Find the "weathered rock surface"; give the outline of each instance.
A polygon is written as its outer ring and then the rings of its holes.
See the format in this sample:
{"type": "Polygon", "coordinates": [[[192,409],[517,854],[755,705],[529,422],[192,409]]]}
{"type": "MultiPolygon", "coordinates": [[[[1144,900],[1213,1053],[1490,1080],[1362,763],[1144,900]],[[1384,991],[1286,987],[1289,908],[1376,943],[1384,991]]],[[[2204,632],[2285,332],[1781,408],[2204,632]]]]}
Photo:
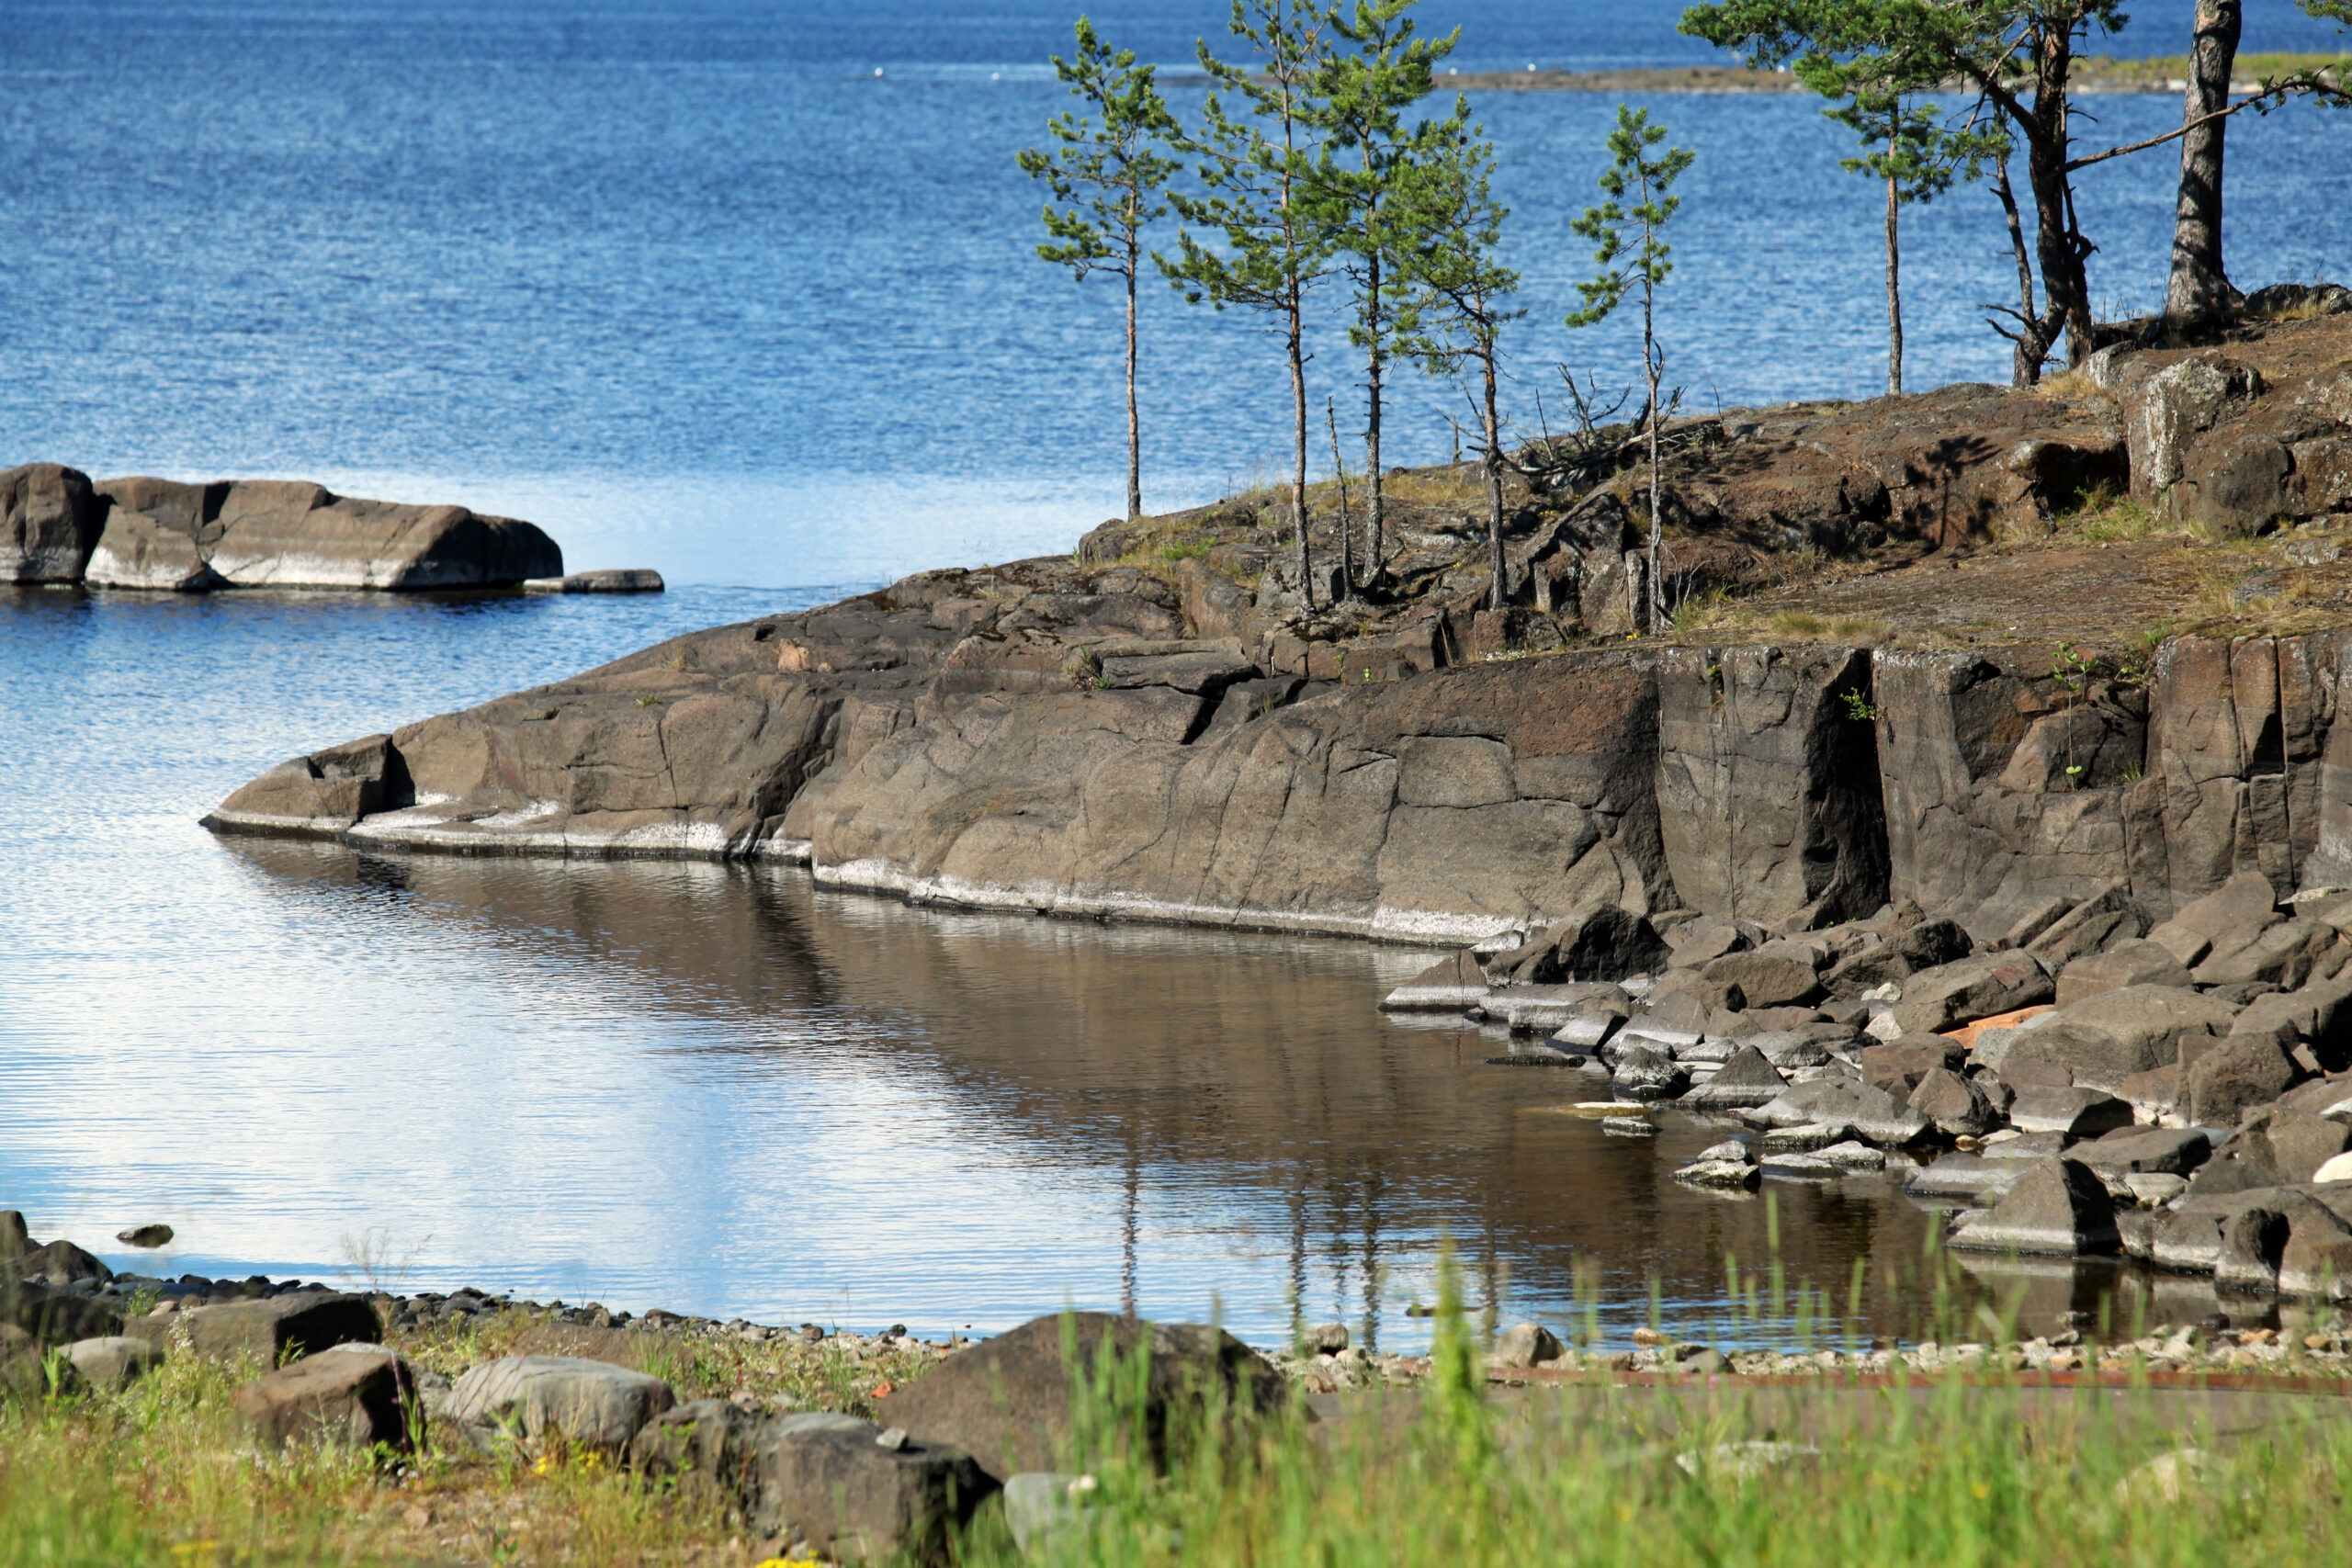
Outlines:
{"type": "Polygon", "coordinates": [[[997,1482],[1019,1472],[1051,1469],[1070,1455],[1073,1371],[1091,1378],[1102,1359],[1148,1356],[1148,1377],[1143,1409],[1146,1439],[1160,1459],[1171,1418],[1181,1421],[1200,1410],[1213,1387],[1228,1407],[1244,1413],[1270,1411],[1286,1395],[1281,1374],[1269,1361],[1220,1329],[1196,1325],[1156,1325],[1101,1313],[1069,1314],[1070,1361],[1065,1364],[1065,1317],[1044,1316],[957,1353],[917,1381],[875,1402],[884,1419],[920,1438],[965,1450],[997,1482]]]}
{"type": "Polygon", "coordinates": [[[624,1451],[644,1425],[676,1404],[674,1393],[663,1380],[600,1361],[569,1356],[506,1357],[476,1366],[458,1378],[440,1413],[451,1426],[489,1433],[508,1429],[535,1443],[557,1436],[576,1446],[615,1454],[624,1451]]]}
{"type": "Polygon", "coordinates": [[[35,463],[0,471],[0,583],[69,583],[78,581],[101,534],[104,513],[86,475],[55,464],[35,463]]]}
{"type": "Polygon", "coordinates": [[[959,1448],[852,1418],[825,1415],[788,1415],[768,1421],[756,1438],[754,1463],[757,1495],[752,1518],[761,1529],[795,1530],[822,1557],[839,1560],[946,1562],[953,1535],[999,1483],[959,1448]]]}
{"type": "Polygon", "coordinates": [[[162,1345],[179,1332],[197,1355],[218,1359],[245,1356],[270,1369],[344,1343],[377,1343],[382,1337],[382,1325],[373,1304],[364,1296],[306,1291],[259,1300],[220,1303],[165,1316],[132,1317],[123,1330],[162,1345]]]}
{"type": "Polygon", "coordinates": [[[462,507],[407,505],[345,497],[303,481],[225,481],[192,485],[146,477],[103,481],[94,489],[105,519],[81,578],[94,587],[187,591],[260,586],[408,591],[508,585],[562,576],[561,551],[548,536],[529,523],[476,514],[462,507]]]}
{"type": "Polygon", "coordinates": [[[2030,1167],[1989,1213],[1961,1226],[1950,1241],[1956,1247],[2041,1255],[2075,1256],[2111,1253],[2120,1247],[2112,1201],[2106,1187],[2089,1167],[2075,1159],[2059,1157],[2030,1167]]]}
{"type": "Polygon", "coordinates": [[[307,1357],[269,1372],[240,1388],[232,1397],[233,1407],[257,1439],[273,1446],[300,1441],[323,1442],[363,1450],[377,1446],[405,1451],[424,1434],[425,1419],[412,1369],[401,1357],[379,1347],[351,1347],[307,1357]]]}

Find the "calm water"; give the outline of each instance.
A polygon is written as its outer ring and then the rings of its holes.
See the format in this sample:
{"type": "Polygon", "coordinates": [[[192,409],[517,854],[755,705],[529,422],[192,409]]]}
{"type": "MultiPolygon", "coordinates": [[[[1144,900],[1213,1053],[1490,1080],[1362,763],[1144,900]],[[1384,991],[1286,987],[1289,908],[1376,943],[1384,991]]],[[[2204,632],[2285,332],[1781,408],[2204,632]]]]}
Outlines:
{"type": "MultiPolygon", "coordinates": [[[[1066,98],[1042,62],[1068,44],[1071,0],[628,3],[0,0],[0,458],[64,460],[96,473],[309,476],[356,493],[462,502],[548,523],[579,566],[655,565],[678,582],[777,585],[881,580],[925,566],[1057,551],[1119,505],[1124,462],[1114,290],[1074,284],[1034,257],[1040,192],[1012,162],[1066,98]]],[[[1663,323],[1672,378],[1701,405],[1870,391],[1883,385],[1878,194],[1836,165],[1850,148],[1804,98],[1662,97],[1651,107],[1701,158],[1690,175],[1663,323]]],[[[1612,103],[1593,95],[1488,95],[1476,106],[1500,151],[1511,256],[1527,276],[1511,403],[1531,428],[1556,361],[1628,383],[1637,355],[1617,326],[1573,335],[1559,324],[1589,258],[1566,225],[1591,200],[1612,103]]],[[[1275,342],[1239,318],[1190,309],[1157,284],[1147,296],[1148,502],[1197,502],[1280,459],[1289,389],[1275,342]]],[[[2247,284],[2341,269],[2352,238],[2352,169],[2343,117],[2292,110],[2232,130],[2230,256],[2247,284]]],[[[1912,384],[2006,377],[2007,345],[1981,325],[1979,302],[2015,298],[1996,203],[1967,188],[1917,212],[1907,247],[1912,384]]],[[[1713,59],[1671,28],[1681,0],[1428,0],[1431,25],[1464,24],[1463,66],[1600,66],[1713,59]]],[[[2161,152],[2087,170],[2081,193],[2098,301],[2119,311],[2160,299],[2174,186],[2161,152]]],[[[1105,32],[1170,62],[1224,32],[1223,0],[1097,6],[1105,32]]],[[[1448,394],[1408,379],[1391,429],[1400,460],[1443,452],[1448,394]]],[[[2083,138],[2134,139],[2177,123],[2176,98],[2098,98],[2083,138]]],[[[2320,44],[2335,36],[2281,0],[2255,0],[2246,47],[2320,44]]],[[[2112,47],[2161,52],[2186,38],[2189,0],[2153,0],[2112,47]]],[[[1319,337],[1314,397],[1346,396],[1352,356],[1331,331],[1319,337]]]]}
{"type": "MultiPolygon", "coordinates": [[[[360,1274],[777,1318],[989,1327],[1070,1301],[1227,1320],[1272,1338],[1298,1306],[1408,1342],[1445,1237],[1509,1314],[1566,1319],[1582,1282],[1619,1327],[1643,1315],[1652,1276],[1674,1321],[1702,1330],[1726,1313],[1723,1254],[1765,1255],[1767,1206],[1681,1192],[1658,1176],[1712,1135],[1681,1123],[1645,1149],[1555,1113],[1549,1076],[1479,1066],[1495,1039],[1380,1021],[1371,1004],[1428,955],[1329,943],[941,915],[817,893],[793,873],[411,860],[210,840],[194,818],[275,760],[581,669],[680,630],[813,602],[925,565],[1059,550],[1116,502],[1121,470],[1112,294],[1072,286],[1030,256],[1037,196],[1010,162],[1060,99],[1038,61],[1066,39],[1065,4],[661,5],[0,4],[0,464],[50,457],[101,473],[297,474],[396,500],[457,500],[546,522],[576,566],[656,565],[683,591],[632,603],[249,595],[198,601],[0,592],[0,1201],[88,1243],[156,1217],[182,1229],[171,1265],[203,1271],[360,1274]]],[[[1657,111],[1699,151],[1667,320],[1676,378],[1723,402],[1868,391],[1879,375],[1874,197],[1806,102],[1665,98],[1657,111]]],[[[1148,500],[1206,498],[1277,452],[1284,387],[1268,339],[1148,296],[1148,500]]],[[[1587,200],[1609,102],[1569,95],[1487,97],[1531,309],[1518,348],[1523,411],[1559,359],[1623,377],[1625,339],[1558,329],[1583,258],[1565,226],[1587,200]]],[[[2352,239],[2343,122],[2290,111],[2233,131],[2231,247],[2243,282],[2327,271],[2352,239]]],[[[2007,297],[1990,197],[1963,190],[1916,217],[1909,246],[1914,383],[2002,374],[1974,301],[2007,297]]],[[[1431,4],[1432,21],[1468,23],[1464,66],[1652,64],[1709,58],[1670,30],[1677,5],[1431,4]]],[[[1867,1256],[1869,1323],[1901,1327],[1924,1220],[1879,1183],[1781,1191],[1780,1237],[1792,1270],[1839,1288],[1867,1256]]],[[[2136,307],[2159,289],[2170,185],[2149,164],[2096,171],[2083,192],[2103,300],[2136,307]]],[[[1193,3],[1095,8],[1111,35],[1177,62],[1225,7],[1193,3]]],[[[1395,418],[1403,458],[1441,451],[1442,396],[1413,386],[1395,418]]],[[[2119,140],[2165,127],[2177,105],[2153,97],[2092,105],[2119,140]]],[[[2324,39],[2271,3],[2249,6],[2249,49],[2324,39]]],[[[2124,47],[2172,48],[2188,5],[2144,5],[2124,47]]],[[[1342,348],[1327,333],[1314,373],[1343,390],[1342,348]]]]}

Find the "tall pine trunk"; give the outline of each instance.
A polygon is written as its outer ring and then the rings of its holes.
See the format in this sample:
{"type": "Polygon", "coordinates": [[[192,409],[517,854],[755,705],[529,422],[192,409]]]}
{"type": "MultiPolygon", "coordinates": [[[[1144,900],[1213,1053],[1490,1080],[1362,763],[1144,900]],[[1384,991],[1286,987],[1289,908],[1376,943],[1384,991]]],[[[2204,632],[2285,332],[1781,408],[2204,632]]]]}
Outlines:
{"type": "Polygon", "coordinates": [[[2038,383],[2041,364],[2048,344],[2040,337],[2040,316],[2036,304],[2030,254],[2025,240],[2019,209],[2008,176],[2006,153],[1994,164],[1994,186],[2004,211],[2018,276],[2020,294],[2018,311],[2019,329],[2013,350],[2012,385],[2023,389],[2038,383]]]}
{"type": "Polygon", "coordinates": [[[1902,373],[1904,348],[1899,279],[1898,216],[1898,181],[1891,176],[1887,182],[1885,224],[1886,259],[1886,288],[1890,333],[1888,369],[1888,394],[1900,395],[1903,389],[1902,373]]]}
{"type": "Polygon", "coordinates": [[[1490,565],[1489,610],[1503,611],[1508,602],[1507,567],[1503,537],[1503,510],[1496,346],[1492,327],[1484,329],[1479,352],[1483,382],[1482,415],[1484,444],[1484,472],[1487,499],[1490,565]]]}
{"type": "Polygon", "coordinates": [[[1304,368],[1302,316],[1297,289],[1294,284],[1288,313],[1288,356],[1293,384],[1295,421],[1295,468],[1292,485],[1292,517],[1296,531],[1298,572],[1303,604],[1309,612],[1317,607],[1311,573],[1312,568],[1306,499],[1308,447],[1306,393],[1304,368]]]}
{"type": "MultiPolygon", "coordinates": [[[[2241,297],[2225,274],[2222,252],[2223,173],[2225,120],[2215,119],[2188,130],[2181,140],[2181,165],[2165,312],[2177,317],[2202,317],[2235,305],[2241,297]]],[[[2239,0],[2198,0],[2188,79],[2184,96],[2184,124],[2227,108],[2231,77],[2242,31],[2242,10],[2239,0]]]]}
{"type": "Polygon", "coordinates": [[[2091,353],[2092,322],[2084,251],[2078,243],[2070,179],[2066,168],[2070,136],[2065,78],[2071,59],[2071,39],[2057,37],[2046,44],[2033,110],[2034,132],[2029,139],[2028,173],[2037,209],[2036,253],[2050,311],[2067,334],[2069,366],[2079,366],[2091,353]]]}
{"type": "Polygon", "coordinates": [[[1126,517],[1131,521],[1141,518],[1139,434],[1139,423],[1136,391],[1137,369],[1137,271],[1139,257],[1136,241],[1130,234],[1125,276],[1125,398],[1128,432],[1128,458],[1126,486],[1126,517]]]}
{"type": "Polygon", "coordinates": [[[1383,558],[1384,496],[1381,447],[1384,359],[1382,347],[1380,294],[1382,277],[1377,252],[1369,258],[1368,274],[1367,356],[1368,421],[1366,430],[1368,491],[1365,558],[1362,586],[1371,588],[1379,579],[1383,558]]]}
{"type": "MultiPolygon", "coordinates": [[[[1660,568],[1662,532],[1659,430],[1662,411],[1659,406],[1660,367],[1655,347],[1654,313],[1654,283],[1645,268],[1643,276],[1644,355],[1649,402],[1647,440],[1649,476],[1649,525],[1646,557],[1647,633],[1657,636],[1663,623],[1663,592],[1660,568]]],[[[1648,224],[1645,225],[1644,255],[1650,254],[1651,235],[1648,224]]],[[[1645,202],[1650,199],[1645,184],[1645,202]]]]}

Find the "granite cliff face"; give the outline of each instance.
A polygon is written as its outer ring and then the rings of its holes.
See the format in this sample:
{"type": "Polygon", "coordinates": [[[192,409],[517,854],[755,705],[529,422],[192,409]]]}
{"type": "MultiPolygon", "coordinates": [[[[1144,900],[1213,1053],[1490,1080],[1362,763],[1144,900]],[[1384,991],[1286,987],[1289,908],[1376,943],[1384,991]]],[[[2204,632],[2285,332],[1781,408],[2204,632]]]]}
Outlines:
{"type": "MultiPolygon", "coordinates": [[[[1337,608],[1296,581],[1289,546],[1247,500],[1092,532],[1074,557],[923,574],[842,604],[689,635],[567,681],[288,762],[235,794],[207,820],[220,830],[335,835],[360,845],[476,852],[771,856],[808,861],[820,882],[952,904],[1457,941],[1608,904],[1637,914],[1681,908],[1793,929],[1833,925],[1907,897],[1990,940],[2041,908],[2115,894],[2149,927],[2245,870],[2258,870],[2278,894],[2352,879],[2352,726],[2338,736],[2336,696],[2352,645],[2352,583],[2332,522],[2352,513],[2351,317],[2281,324],[2217,348],[2104,351],[2075,386],[2029,393],[1970,387],[1844,407],[1770,411],[1677,425],[1668,478],[1677,592],[1748,588],[1733,604],[1860,605],[1872,646],[1844,646],[1818,615],[1771,621],[1625,640],[1643,601],[1622,488],[1624,453],[1595,438],[1534,454],[1552,468],[1521,489],[1505,537],[1510,610],[1483,610],[1483,545],[1429,476],[1398,479],[1379,579],[1337,608]],[[2129,492],[2156,532],[2193,523],[2202,538],[2089,534],[2071,519],[2129,492]],[[2154,645],[2132,634],[2168,623],[2200,630],[2154,645]]],[[[201,498],[142,481],[101,488],[121,518],[175,518],[201,498]]],[[[283,487],[251,487],[255,518],[317,511],[283,487]]],[[[1337,559],[1329,506],[1315,521],[1320,559],[1337,559]]]]}
{"type": "Polygon", "coordinates": [[[2047,647],[1932,652],[1823,646],[1628,647],[1493,661],[1348,685],[1268,676],[1233,644],[1178,637],[1173,592],[1141,573],[1046,562],[925,577],[842,605],[693,634],[578,677],[287,763],[236,793],[207,821],[219,829],[338,836],[361,846],[484,852],[776,856],[809,862],[820,882],[967,906],[1326,931],[1408,940],[1467,940],[1606,902],[1640,913],[1683,907],[1770,925],[1825,926],[1907,896],[1990,938],[2039,905],[2120,886],[2152,923],[2249,867],[2279,891],[2352,881],[2352,728],[2335,724],[2352,634],[2167,641],[2138,680],[2061,678],[2047,647]]]}

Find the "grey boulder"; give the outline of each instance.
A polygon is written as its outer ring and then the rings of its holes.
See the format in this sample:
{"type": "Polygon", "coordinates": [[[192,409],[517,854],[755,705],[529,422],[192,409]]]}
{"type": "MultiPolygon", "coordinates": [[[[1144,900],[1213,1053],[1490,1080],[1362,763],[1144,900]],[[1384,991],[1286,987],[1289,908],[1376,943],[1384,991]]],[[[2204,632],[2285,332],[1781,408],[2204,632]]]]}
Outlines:
{"type": "Polygon", "coordinates": [[[472,1368],[458,1379],[441,1413],[448,1423],[487,1436],[504,1430],[537,1443],[558,1435],[574,1446],[611,1453],[625,1451],[642,1427],[677,1403],[673,1390],[662,1380],[598,1360],[560,1356],[507,1357],[472,1368]]]}
{"type": "Polygon", "coordinates": [[[2077,1160],[2061,1157],[2030,1167],[1988,1213],[1963,1224],[1950,1240],[1954,1247],[2052,1256],[2088,1256],[2112,1253],[2120,1247],[2113,1201],[2105,1184],[2089,1167],[2077,1160]]]}

